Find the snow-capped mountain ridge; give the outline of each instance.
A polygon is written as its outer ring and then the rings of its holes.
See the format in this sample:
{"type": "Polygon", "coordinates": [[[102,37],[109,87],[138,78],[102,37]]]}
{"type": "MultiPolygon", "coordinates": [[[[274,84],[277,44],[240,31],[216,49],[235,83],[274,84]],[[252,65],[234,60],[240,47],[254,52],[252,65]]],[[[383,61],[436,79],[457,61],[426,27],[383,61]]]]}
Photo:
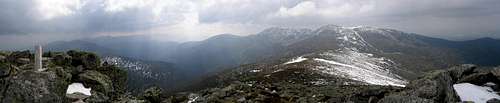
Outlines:
{"type": "Polygon", "coordinates": [[[331,35],[336,39],[338,48],[326,51],[327,52],[318,52],[311,54],[302,55],[283,64],[289,64],[301,62],[308,60],[312,60],[316,63],[312,69],[322,73],[333,75],[362,82],[373,85],[385,85],[402,86],[404,87],[407,81],[398,75],[393,73],[392,70],[398,69],[397,63],[387,58],[376,55],[381,51],[364,39],[366,38],[359,33],[362,32],[376,32],[376,35],[380,34],[388,38],[394,38],[389,32],[388,30],[363,26],[349,27],[345,27],[334,25],[326,25],[314,31],[315,35],[331,35]],[[307,58],[310,55],[317,55],[312,57],[307,58]]]}
{"type": "MultiPolygon", "coordinates": [[[[398,68],[395,62],[387,58],[383,57],[377,57],[373,54],[369,53],[362,53],[355,48],[345,48],[347,49],[332,50],[324,52],[309,54],[295,58],[294,58],[287,62],[283,63],[283,65],[290,65],[294,63],[298,63],[303,62],[307,60],[311,60],[314,62],[305,62],[308,63],[314,63],[315,66],[310,68],[311,69],[321,73],[337,76],[362,82],[372,85],[386,85],[399,86],[404,87],[407,81],[398,75],[394,74],[392,70],[398,69],[398,68]]],[[[348,82],[344,84],[349,84],[348,82]]]]}
{"type": "Polygon", "coordinates": [[[270,41],[283,45],[289,45],[312,36],[312,30],[310,29],[300,28],[302,29],[292,28],[282,28],[275,27],[267,29],[266,29],[259,33],[255,35],[255,36],[270,40],[270,41]]]}

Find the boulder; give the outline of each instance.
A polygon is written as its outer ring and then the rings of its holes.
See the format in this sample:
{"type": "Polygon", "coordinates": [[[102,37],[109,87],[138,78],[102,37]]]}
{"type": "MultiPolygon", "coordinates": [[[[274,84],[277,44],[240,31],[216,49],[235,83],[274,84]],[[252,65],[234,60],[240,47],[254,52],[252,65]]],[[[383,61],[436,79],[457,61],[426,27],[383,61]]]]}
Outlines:
{"type": "Polygon", "coordinates": [[[399,96],[395,95],[397,96],[387,96],[378,101],[378,103],[436,103],[432,100],[423,98],[412,96],[399,96]]]}
{"type": "Polygon", "coordinates": [[[52,61],[52,63],[56,64],[57,65],[63,66],[67,66],[71,65],[72,61],[71,63],[72,59],[71,56],[67,55],[63,53],[59,54],[54,54],[52,61]]]}
{"type": "Polygon", "coordinates": [[[73,102],[78,101],[83,101],[84,99],[89,97],[89,96],[82,93],[76,92],[77,93],[67,94],[66,95],[66,96],[69,100],[73,102]]]}
{"type": "Polygon", "coordinates": [[[108,76],[112,80],[113,84],[113,88],[114,88],[116,93],[118,94],[122,94],[126,92],[125,91],[127,83],[127,72],[124,70],[117,67],[113,65],[104,65],[100,67],[99,67],[98,71],[108,76]]]}
{"type": "Polygon", "coordinates": [[[500,103],[500,100],[496,98],[494,98],[489,100],[485,103],[500,103]]]}
{"type": "MultiPolygon", "coordinates": [[[[420,98],[430,100],[434,102],[459,102],[460,100],[456,94],[454,90],[453,85],[457,83],[460,80],[465,80],[461,78],[471,78],[470,75],[476,73],[475,70],[476,66],[468,64],[463,65],[456,66],[446,70],[439,70],[424,74],[424,76],[412,81],[407,85],[406,89],[400,92],[395,93],[391,94],[397,97],[403,97],[420,98]]],[[[396,97],[385,97],[381,100],[383,100],[387,98],[392,99],[396,97]]]]}
{"type": "Polygon", "coordinates": [[[499,83],[497,77],[493,75],[493,74],[489,72],[484,72],[486,73],[475,73],[470,75],[464,76],[466,77],[461,78],[456,82],[459,83],[469,83],[477,85],[482,85],[488,82],[493,82],[497,84],[499,83]]]}
{"type": "Polygon", "coordinates": [[[403,94],[433,100],[437,102],[458,102],[459,100],[455,93],[453,88],[452,86],[455,82],[449,74],[448,73],[450,72],[442,71],[437,72],[439,73],[427,75],[424,78],[412,81],[407,85],[409,89],[407,90],[409,91],[404,91],[403,94]]]}
{"type": "Polygon", "coordinates": [[[9,76],[9,75],[11,71],[11,69],[9,65],[2,63],[0,63],[0,78],[3,78],[9,76]]]}
{"type": "Polygon", "coordinates": [[[100,64],[100,60],[98,56],[96,54],[87,52],[83,52],[71,50],[66,53],[70,56],[71,56],[71,65],[76,66],[74,67],[81,65],[86,69],[94,70],[98,69],[98,68],[100,64]]]}
{"type": "Polygon", "coordinates": [[[499,80],[500,80],[500,66],[498,67],[493,68],[490,72],[499,80]]]}
{"type": "Polygon", "coordinates": [[[21,65],[28,64],[31,62],[29,58],[17,58],[15,63],[17,63],[21,65]]]}
{"type": "Polygon", "coordinates": [[[154,86],[155,87],[151,87],[145,90],[143,94],[143,97],[148,101],[152,103],[158,103],[162,101],[161,95],[162,91],[162,89],[158,87],[154,86]]]}
{"type": "Polygon", "coordinates": [[[17,52],[12,52],[11,54],[6,57],[8,58],[6,58],[8,62],[15,63],[17,63],[18,58],[26,58],[30,59],[28,58],[33,58],[33,55],[28,51],[15,51],[17,52]]]}
{"type": "Polygon", "coordinates": [[[86,88],[87,87],[91,87],[92,89],[92,91],[96,91],[101,92],[106,94],[109,93],[113,91],[112,82],[108,76],[96,71],[92,70],[88,70],[78,75],[78,79],[77,82],[80,82],[84,84],[86,88]]]}
{"type": "Polygon", "coordinates": [[[0,55],[0,62],[5,62],[6,57],[2,55],[0,55]]]}
{"type": "Polygon", "coordinates": [[[0,97],[0,102],[5,103],[61,103],[66,102],[65,94],[68,83],[67,78],[62,78],[58,76],[53,72],[51,71],[43,72],[27,71],[23,71],[18,74],[12,77],[2,79],[3,83],[1,84],[3,94],[0,97]]]}
{"type": "Polygon", "coordinates": [[[447,70],[447,72],[451,78],[455,81],[459,80],[458,79],[470,74],[475,73],[475,71],[477,67],[475,65],[469,64],[463,64],[461,65],[452,67],[447,70]]]}
{"type": "Polygon", "coordinates": [[[87,103],[107,103],[111,101],[110,97],[107,95],[101,92],[93,91],[91,91],[91,93],[92,95],[83,101],[85,101],[87,103]]]}

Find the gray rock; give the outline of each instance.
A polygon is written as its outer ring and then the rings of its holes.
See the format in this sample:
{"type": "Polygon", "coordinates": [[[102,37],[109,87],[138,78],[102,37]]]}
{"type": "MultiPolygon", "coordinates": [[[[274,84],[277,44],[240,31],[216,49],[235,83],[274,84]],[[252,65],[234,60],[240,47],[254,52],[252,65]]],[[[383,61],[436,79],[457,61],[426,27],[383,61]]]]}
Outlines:
{"type": "Polygon", "coordinates": [[[109,103],[107,102],[111,101],[109,96],[101,92],[93,91],[91,91],[91,93],[92,95],[83,101],[85,101],[87,103],[109,103]]]}
{"type": "Polygon", "coordinates": [[[432,100],[431,100],[423,98],[412,96],[387,96],[378,101],[378,103],[436,103],[432,100]]]}
{"type": "Polygon", "coordinates": [[[29,64],[31,62],[29,58],[18,58],[17,60],[16,58],[16,63],[18,63],[22,65],[27,64],[29,64]]]}
{"type": "Polygon", "coordinates": [[[70,61],[72,60],[71,56],[67,55],[63,53],[59,54],[58,54],[54,56],[52,60],[54,64],[59,65],[68,66],[66,65],[71,65],[72,62],[70,61]]]}
{"type": "Polygon", "coordinates": [[[20,58],[31,58],[33,57],[32,54],[31,55],[29,51],[16,51],[18,52],[13,52],[9,55],[6,57],[6,61],[13,63],[17,63],[17,59],[20,58]]]}
{"type": "Polygon", "coordinates": [[[86,87],[91,87],[92,89],[92,91],[98,91],[106,94],[112,92],[113,92],[112,82],[108,76],[96,71],[92,70],[87,70],[89,71],[85,71],[85,72],[78,75],[78,82],[82,82],[85,86],[86,87]]]}
{"type": "Polygon", "coordinates": [[[455,93],[453,88],[452,86],[455,82],[449,74],[448,73],[450,72],[442,71],[438,71],[438,73],[427,75],[422,79],[415,80],[410,82],[408,85],[409,90],[404,92],[404,94],[433,100],[437,102],[458,102],[459,100],[455,93]]]}
{"type": "MultiPolygon", "coordinates": [[[[405,90],[397,93],[393,93],[392,95],[403,97],[412,97],[412,98],[416,97],[429,100],[436,102],[458,102],[460,101],[454,90],[453,85],[457,83],[457,81],[462,80],[466,80],[461,78],[467,78],[473,79],[475,76],[471,78],[471,74],[477,73],[475,71],[476,66],[467,64],[453,67],[447,70],[440,70],[431,72],[426,74],[422,77],[416,80],[411,81],[407,86],[405,90]]],[[[469,79],[466,81],[470,81],[469,79]]]]}
{"type": "Polygon", "coordinates": [[[485,103],[500,103],[500,100],[496,98],[493,98],[489,100],[485,103]]]}
{"type": "Polygon", "coordinates": [[[500,67],[495,67],[497,68],[494,68],[490,71],[493,75],[497,77],[498,80],[500,80],[500,67]]]}
{"type": "Polygon", "coordinates": [[[6,57],[2,55],[0,55],[0,62],[5,62],[6,57]]]}
{"type": "Polygon", "coordinates": [[[461,65],[452,67],[447,70],[447,73],[448,71],[450,77],[455,81],[456,81],[460,78],[461,78],[466,75],[468,75],[474,73],[474,72],[476,68],[476,66],[472,64],[463,64],[461,65]]]}
{"type": "Polygon", "coordinates": [[[0,78],[6,77],[9,76],[9,75],[11,71],[11,70],[10,66],[6,64],[0,63],[0,78]]]}
{"type": "Polygon", "coordinates": [[[466,77],[461,78],[456,82],[459,83],[470,83],[478,85],[486,84],[484,83],[498,81],[496,77],[491,73],[487,72],[485,73],[475,73],[470,75],[464,76],[466,77]]]}
{"type": "Polygon", "coordinates": [[[145,90],[143,94],[143,96],[146,100],[150,102],[155,103],[161,102],[162,98],[161,97],[162,89],[158,87],[154,86],[155,87],[151,87],[145,90]]]}
{"type": "Polygon", "coordinates": [[[0,99],[2,103],[61,103],[66,101],[65,96],[66,88],[68,84],[68,78],[62,78],[57,76],[56,73],[50,71],[48,72],[23,71],[15,76],[3,79],[4,83],[1,84],[4,90],[2,90],[4,93],[0,99]]]}
{"type": "Polygon", "coordinates": [[[89,95],[81,94],[83,93],[75,92],[77,93],[70,94],[66,94],[66,96],[69,100],[70,98],[70,101],[83,101],[84,99],[89,97],[89,95]]]}
{"type": "Polygon", "coordinates": [[[101,63],[100,64],[100,59],[97,55],[93,53],[77,51],[72,50],[67,52],[68,55],[71,56],[72,62],[71,60],[71,64],[74,66],[78,66],[81,65],[86,69],[94,70],[98,69],[98,68],[101,63]]]}

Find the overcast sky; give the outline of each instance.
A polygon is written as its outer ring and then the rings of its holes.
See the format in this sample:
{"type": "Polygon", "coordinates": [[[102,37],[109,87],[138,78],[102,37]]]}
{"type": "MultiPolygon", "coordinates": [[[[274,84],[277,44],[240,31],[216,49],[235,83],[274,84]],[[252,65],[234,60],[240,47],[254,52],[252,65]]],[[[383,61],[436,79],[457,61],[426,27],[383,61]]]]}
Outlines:
{"type": "Polygon", "coordinates": [[[229,33],[237,35],[245,35],[254,34],[268,27],[291,27],[316,28],[323,25],[332,24],[343,26],[355,26],[360,25],[389,28],[430,36],[451,39],[470,39],[482,37],[489,37],[500,38],[500,0],[0,0],[0,48],[14,48],[21,44],[25,46],[37,43],[44,43],[61,40],[68,40],[109,35],[117,36],[124,35],[149,35],[159,40],[172,41],[184,41],[201,40],[217,34],[229,33]]]}

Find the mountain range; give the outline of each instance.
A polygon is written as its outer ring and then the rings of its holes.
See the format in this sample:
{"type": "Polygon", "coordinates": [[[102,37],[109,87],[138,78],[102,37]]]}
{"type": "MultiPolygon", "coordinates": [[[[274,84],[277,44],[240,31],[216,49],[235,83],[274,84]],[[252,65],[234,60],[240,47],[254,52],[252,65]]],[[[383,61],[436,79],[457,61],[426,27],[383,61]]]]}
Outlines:
{"type": "MultiPolygon", "coordinates": [[[[274,27],[266,29],[254,35],[242,36],[223,34],[212,37],[205,40],[181,43],[155,41],[143,36],[109,37],[101,37],[69,41],[53,42],[43,47],[47,50],[58,51],[77,49],[95,52],[103,56],[132,58],[139,61],[156,61],[166,65],[154,67],[154,70],[179,71],[187,81],[195,81],[195,85],[209,85],[207,78],[227,79],[224,73],[240,73],[242,68],[246,68],[243,73],[249,73],[281,71],[285,71],[289,68],[306,68],[323,75],[332,75],[336,78],[344,78],[345,83],[403,86],[410,80],[414,80],[425,72],[449,67],[460,64],[475,64],[481,66],[495,66],[500,65],[500,40],[489,38],[483,38],[465,41],[452,41],[444,39],[429,37],[413,33],[409,33],[392,29],[363,26],[351,27],[346,27],[334,25],[326,25],[316,29],[281,28],[274,27]]],[[[167,81],[173,85],[178,85],[171,81],[167,81]]],[[[170,78],[179,78],[174,75],[170,78]]],[[[144,76],[136,76],[143,78],[144,76]]]]}

